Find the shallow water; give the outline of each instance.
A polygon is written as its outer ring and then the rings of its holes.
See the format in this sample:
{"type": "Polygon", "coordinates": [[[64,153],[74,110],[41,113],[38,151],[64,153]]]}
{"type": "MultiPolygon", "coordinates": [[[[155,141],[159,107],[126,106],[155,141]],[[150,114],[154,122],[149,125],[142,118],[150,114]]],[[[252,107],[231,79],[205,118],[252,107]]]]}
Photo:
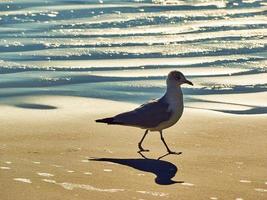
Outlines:
{"type": "Polygon", "coordinates": [[[93,1],[49,0],[45,1],[31,0],[7,0],[0,2],[0,102],[8,105],[28,103],[25,97],[39,95],[61,95],[91,97],[139,103],[154,98],[160,97],[165,88],[165,79],[168,72],[175,69],[183,72],[196,85],[184,87],[186,106],[217,111],[232,114],[267,114],[267,67],[267,2],[263,0],[239,0],[235,1],[217,0],[115,0],[93,1]]]}

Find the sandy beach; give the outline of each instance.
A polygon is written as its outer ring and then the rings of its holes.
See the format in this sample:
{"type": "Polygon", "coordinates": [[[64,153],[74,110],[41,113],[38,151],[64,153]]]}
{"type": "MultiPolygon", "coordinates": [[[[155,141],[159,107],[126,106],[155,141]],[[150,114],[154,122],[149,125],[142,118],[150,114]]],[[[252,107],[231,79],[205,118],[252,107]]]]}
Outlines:
{"type": "MultiPolygon", "coordinates": [[[[1,0],[0,8],[0,200],[150,200],[154,199],[187,200],[267,200],[267,23],[267,0],[66,0],[1,0]],[[112,126],[96,123],[96,119],[108,117],[130,110],[150,100],[162,97],[166,89],[166,79],[169,72],[174,70],[180,71],[192,84],[182,85],[183,98],[185,107],[183,115],[178,123],[164,131],[164,137],[172,151],[184,152],[180,155],[165,155],[166,150],[157,132],[149,133],[142,146],[151,151],[137,154],[138,144],[145,130],[122,126],[112,126]]],[[[181,111],[181,98],[172,101],[170,108],[181,111]]]]}
{"type": "Polygon", "coordinates": [[[235,115],[197,109],[186,108],[184,115],[179,123],[165,131],[165,138],[173,150],[182,151],[183,155],[169,155],[157,161],[158,158],[166,153],[164,147],[159,138],[159,134],[155,132],[150,134],[143,145],[151,151],[143,154],[148,158],[146,160],[137,153],[137,144],[143,133],[141,129],[118,126],[110,126],[94,123],[95,118],[109,116],[136,107],[136,104],[124,103],[119,102],[75,97],[44,96],[26,97],[27,103],[16,107],[1,105],[1,112],[0,116],[1,130],[0,134],[1,140],[0,153],[1,157],[0,170],[1,177],[0,188],[1,199],[7,200],[22,199],[122,199],[226,199],[263,200],[267,198],[267,167],[266,150],[267,133],[266,115],[235,115]],[[172,184],[171,180],[177,182],[172,184]]]}

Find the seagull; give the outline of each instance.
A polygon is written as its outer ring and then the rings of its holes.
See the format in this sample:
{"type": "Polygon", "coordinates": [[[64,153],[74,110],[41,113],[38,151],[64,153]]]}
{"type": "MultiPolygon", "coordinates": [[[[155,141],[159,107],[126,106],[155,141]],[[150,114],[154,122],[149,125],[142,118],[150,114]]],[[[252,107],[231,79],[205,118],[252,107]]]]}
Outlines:
{"type": "Polygon", "coordinates": [[[182,84],[188,84],[193,86],[193,83],[185,78],[185,77],[181,72],[177,71],[172,71],[168,74],[166,82],[167,86],[165,94],[161,98],[154,100],[150,101],[131,111],[122,113],[112,117],[100,119],[97,119],[96,122],[103,123],[110,125],[120,125],[136,127],[146,130],[138,145],[139,151],[137,152],[150,151],[143,148],[142,144],[149,131],[156,131],[160,133],[161,140],[165,146],[167,150],[168,154],[181,154],[182,152],[178,152],[171,151],[164,139],[163,134],[163,130],[172,126],[180,119],[183,113],[184,108],[183,99],[183,95],[181,87],[182,84]]]}

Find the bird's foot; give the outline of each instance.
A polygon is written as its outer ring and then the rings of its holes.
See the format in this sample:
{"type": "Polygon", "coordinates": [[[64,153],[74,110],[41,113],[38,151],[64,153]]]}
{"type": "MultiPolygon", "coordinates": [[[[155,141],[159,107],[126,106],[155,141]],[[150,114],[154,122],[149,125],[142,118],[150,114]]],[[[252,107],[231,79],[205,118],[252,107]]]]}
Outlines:
{"type": "Polygon", "coordinates": [[[159,160],[167,156],[172,154],[177,155],[179,155],[183,153],[181,152],[174,152],[169,150],[168,153],[165,154],[159,157],[158,156],[158,160],[159,160]]]}
{"type": "Polygon", "coordinates": [[[174,152],[169,150],[168,153],[169,154],[179,155],[183,153],[181,152],[174,152]]]}
{"type": "Polygon", "coordinates": [[[146,149],[142,149],[144,148],[142,146],[138,146],[139,148],[139,149],[138,153],[143,152],[148,152],[150,150],[146,149]]]}
{"type": "Polygon", "coordinates": [[[139,149],[138,153],[143,152],[149,152],[149,150],[147,149],[139,149]]]}

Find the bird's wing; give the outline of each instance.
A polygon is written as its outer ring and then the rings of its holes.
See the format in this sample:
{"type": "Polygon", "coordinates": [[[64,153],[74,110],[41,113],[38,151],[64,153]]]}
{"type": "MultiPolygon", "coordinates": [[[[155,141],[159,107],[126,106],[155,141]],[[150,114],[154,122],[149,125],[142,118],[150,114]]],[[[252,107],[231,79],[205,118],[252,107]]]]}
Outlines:
{"type": "Polygon", "coordinates": [[[134,126],[142,128],[150,128],[155,127],[161,123],[168,120],[169,119],[171,115],[171,111],[168,110],[169,105],[165,102],[160,100],[155,100],[144,104],[132,111],[123,113],[118,115],[114,117],[114,122],[115,122],[122,125],[134,126]]]}

